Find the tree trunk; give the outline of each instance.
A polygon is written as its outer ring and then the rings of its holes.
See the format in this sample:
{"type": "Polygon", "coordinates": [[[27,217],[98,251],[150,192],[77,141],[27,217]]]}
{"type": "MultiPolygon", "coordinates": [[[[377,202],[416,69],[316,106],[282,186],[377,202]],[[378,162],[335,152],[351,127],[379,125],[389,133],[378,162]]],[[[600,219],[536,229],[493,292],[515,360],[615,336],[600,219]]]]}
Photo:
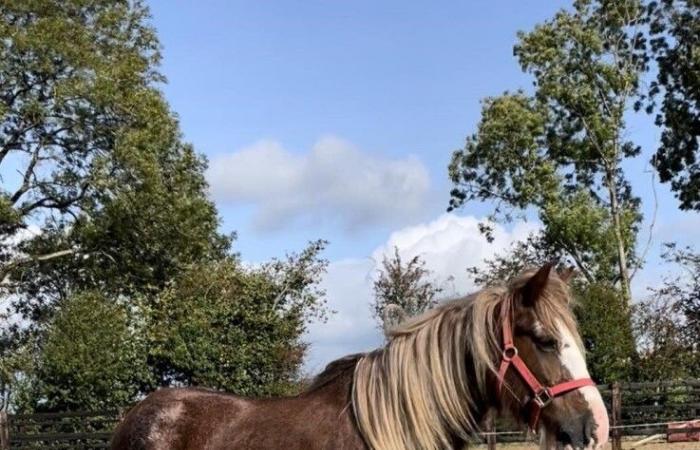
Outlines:
{"type": "Polygon", "coordinates": [[[627,257],[627,252],[624,241],[616,186],[614,178],[614,171],[611,167],[606,172],[606,180],[610,201],[610,207],[616,241],[619,277],[624,305],[627,308],[631,302],[630,280],[629,275],[627,257]]]}

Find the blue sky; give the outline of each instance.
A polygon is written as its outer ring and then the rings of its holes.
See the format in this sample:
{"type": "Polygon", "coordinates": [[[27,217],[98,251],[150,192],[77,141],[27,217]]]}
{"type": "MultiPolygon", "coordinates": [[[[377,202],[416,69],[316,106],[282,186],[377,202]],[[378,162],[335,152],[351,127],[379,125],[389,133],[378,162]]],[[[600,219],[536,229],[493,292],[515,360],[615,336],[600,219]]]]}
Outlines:
{"type": "MultiPolygon", "coordinates": [[[[443,211],[447,204],[449,188],[445,171],[452,150],[460,146],[478,119],[480,98],[528,83],[511,55],[517,29],[528,28],[557,9],[555,2],[453,2],[436,7],[435,2],[221,1],[150,1],[154,22],[165,50],[163,69],[169,81],[164,90],[174,110],[180,115],[185,137],[211,158],[246,147],[262,139],[276,140],[291,152],[307,152],[321,136],[332,135],[348,141],[363,151],[392,158],[415,154],[429,170],[435,195],[426,218],[443,211]]],[[[388,227],[367,228],[349,238],[332,227],[293,229],[259,238],[249,224],[250,208],[221,203],[226,228],[240,231],[239,249],[250,259],[262,259],[321,235],[334,242],[328,253],[335,257],[354,256],[359,248],[369,252],[387,237],[388,227]]]]}
{"type": "MultiPolygon", "coordinates": [[[[570,2],[494,1],[487,2],[325,1],[222,1],[150,0],[153,21],[163,45],[163,71],[169,80],[163,91],[178,116],[186,139],[211,160],[209,176],[225,230],[238,230],[237,248],[247,261],[259,261],[300,248],[310,239],[327,238],[331,243],[326,255],[332,262],[326,282],[332,307],[340,312],[328,324],[311,328],[312,355],[308,370],[316,370],[327,359],[380,342],[367,311],[374,261],[391,245],[399,245],[405,253],[421,253],[440,277],[455,276],[455,293],[469,288],[463,269],[524,236],[534,224],[516,224],[500,231],[500,241],[490,247],[476,234],[475,222],[487,212],[485,205],[469,205],[456,218],[443,215],[449,196],[446,168],[452,151],[463,144],[465,136],[474,131],[483,97],[531,85],[529,76],[522,74],[511,52],[518,30],[528,30],[570,2]]],[[[663,273],[658,257],[660,243],[673,239],[685,245],[698,241],[696,214],[677,212],[676,203],[666,186],[656,186],[660,204],[649,261],[635,288],[640,293],[663,273]]],[[[626,165],[637,191],[646,202],[645,216],[652,217],[652,194],[646,156],[626,165]]],[[[646,115],[629,119],[629,135],[650,155],[660,134],[646,115]]]]}

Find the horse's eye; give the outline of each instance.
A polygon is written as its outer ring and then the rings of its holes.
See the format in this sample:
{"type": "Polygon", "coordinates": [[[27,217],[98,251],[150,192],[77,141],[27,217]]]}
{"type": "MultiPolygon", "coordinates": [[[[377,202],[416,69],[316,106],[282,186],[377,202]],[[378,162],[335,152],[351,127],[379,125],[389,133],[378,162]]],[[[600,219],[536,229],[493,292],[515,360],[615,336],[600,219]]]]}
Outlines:
{"type": "Polygon", "coordinates": [[[545,338],[543,339],[537,339],[536,344],[539,349],[545,352],[554,352],[558,350],[558,340],[551,338],[545,338]]]}

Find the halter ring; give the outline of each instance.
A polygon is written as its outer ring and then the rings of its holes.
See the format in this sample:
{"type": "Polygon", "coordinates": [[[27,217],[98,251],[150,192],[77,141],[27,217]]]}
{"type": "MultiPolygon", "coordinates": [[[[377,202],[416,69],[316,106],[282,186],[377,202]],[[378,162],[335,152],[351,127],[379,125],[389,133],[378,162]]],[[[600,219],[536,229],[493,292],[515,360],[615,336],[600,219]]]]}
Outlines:
{"type": "Polygon", "coordinates": [[[509,345],[504,348],[502,354],[503,360],[507,362],[511,361],[511,360],[517,356],[518,356],[518,348],[512,345],[509,345]]]}

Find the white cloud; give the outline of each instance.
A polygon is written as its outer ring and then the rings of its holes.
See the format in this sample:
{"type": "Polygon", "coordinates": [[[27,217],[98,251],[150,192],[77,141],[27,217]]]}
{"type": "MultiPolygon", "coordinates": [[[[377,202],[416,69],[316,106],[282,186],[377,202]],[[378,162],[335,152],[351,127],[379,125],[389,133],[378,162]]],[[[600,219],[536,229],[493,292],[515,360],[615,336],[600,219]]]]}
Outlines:
{"type": "Polygon", "coordinates": [[[444,214],[431,222],[405,228],[393,233],[386,244],[374,251],[372,259],[377,262],[381,261],[384,255],[391,255],[395,246],[399,249],[400,256],[407,260],[419,255],[426,263],[427,268],[433,271],[438,281],[453,278],[453,296],[471,292],[475,288],[465,271],[467,267],[481,265],[484,260],[504,251],[515,241],[522,240],[538,228],[534,223],[520,222],[509,232],[497,224],[494,228],[494,242],[489,244],[479,231],[478,225],[481,220],[470,216],[462,217],[450,214],[444,214]]]}
{"type": "Polygon", "coordinates": [[[307,367],[308,372],[317,372],[332,360],[350,353],[369,350],[382,344],[381,334],[371,316],[369,304],[372,298],[372,282],[377,270],[377,263],[382,261],[382,256],[397,246],[402,257],[409,258],[419,254],[438,280],[445,280],[449,277],[453,277],[452,289],[447,292],[448,297],[472,292],[474,287],[465,270],[468,266],[482,265],[483,260],[503,251],[514,242],[523,239],[531,232],[537,229],[536,225],[528,223],[517,224],[510,232],[500,226],[495,227],[495,240],[490,245],[478,231],[479,218],[443,214],[431,222],[404,228],[392,233],[387,242],[378,248],[366,259],[348,260],[332,262],[323,283],[331,309],[338,311],[324,324],[314,324],[310,327],[307,339],[311,344],[307,367]]]}
{"type": "Polygon", "coordinates": [[[380,224],[396,225],[421,218],[426,210],[430,181],[426,167],[415,157],[388,159],[360,151],[349,143],[335,137],[326,137],[319,140],[307,154],[291,153],[275,141],[261,141],[237,152],[212,159],[207,175],[214,198],[221,203],[234,202],[251,204],[255,207],[254,223],[257,228],[265,230],[280,229],[291,224],[330,221],[347,229],[351,229],[380,224]]]}

